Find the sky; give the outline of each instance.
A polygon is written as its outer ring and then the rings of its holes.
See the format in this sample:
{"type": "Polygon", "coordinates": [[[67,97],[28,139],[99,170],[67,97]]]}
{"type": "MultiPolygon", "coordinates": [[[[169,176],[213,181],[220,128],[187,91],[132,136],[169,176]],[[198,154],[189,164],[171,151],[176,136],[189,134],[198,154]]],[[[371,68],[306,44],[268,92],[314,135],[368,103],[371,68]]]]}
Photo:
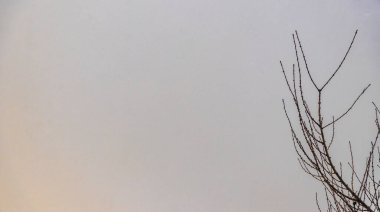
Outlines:
{"type": "Polygon", "coordinates": [[[317,82],[321,84],[338,65],[356,29],[360,29],[357,39],[343,69],[335,78],[326,98],[326,114],[330,115],[342,112],[368,83],[373,84],[352,113],[338,129],[340,143],[333,153],[339,156],[345,154],[347,139],[351,140],[359,157],[366,153],[374,130],[372,101],[380,103],[380,12],[380,0],[249,0],[228,1],[202,0],[112,0],[53,1],[45,0],[1,0],[0,8],[0,211],[15,212],[206,212],[242,212],[265,211],[300,212],[317,210],[314,202],[315,192],[322,188],[299,168],[280,99],[290,102],[279,64],[281,59],[288,69],[295,62],[291,37],[294,30],[298,31],[310,62],[310,69],[317,82]]]}

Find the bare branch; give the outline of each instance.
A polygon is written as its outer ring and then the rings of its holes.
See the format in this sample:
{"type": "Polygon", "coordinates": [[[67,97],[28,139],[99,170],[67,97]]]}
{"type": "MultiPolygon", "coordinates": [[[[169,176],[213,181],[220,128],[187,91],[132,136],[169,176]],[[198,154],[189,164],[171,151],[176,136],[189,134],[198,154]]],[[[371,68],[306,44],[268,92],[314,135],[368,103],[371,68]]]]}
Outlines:
{"type": "MultiPolygon", "coordinates": [[[[297,121],[293,124],[287,111],[285,102],[283,99],[283,107],[291,132],[294,147],[298,157],[298,161],[302,169],[309,175],[321,183],[324,187],[327,206],[327,211],[359,211],[380,212],[380,207],[379,203],[380,195],[380,181],[376,178],[375,167],[380,167],[374,164],[375,158],[374,150],[377,146],[380,161],[380,148],[376,145],[380,135],[380,126],[379,121],[380,111],[377,106],[373,103],[375,108],[375,120],[377,131],[374,141],[372,142],[368,157],[366,159],[363,173],[359,174],[356,168],[352,145],[350,140],[349,142],[350,162],[347,163],[349,168],[348,172],[346,172],[342,162],[334,162],[330,148],[335,140],[335,133],[336,123],[348,114],[353,108],[361,97],[371,85],[366,86],[346,111],[336,118],[334,116],[331,122],[324,124],[324,114],[322,110],[324,89],[340,69],[350,51],[356,37],[357,31],[356,31],[348,49],[338,67],[322,87],[318,87],[310,72],[308,63],[297,31],[292,36],[296,58],[297,72],[294,63],[292,69],[291,79],[289,80],[281,60],[280,63],[284,78],[293,101],[297,115],[297,121]],[[300,49],[301,55],[305,64],[306,72],[318,95],[315,97],[317,101],[316,112],[311,111],[308,102],[305,97],[307,95],[304,91],[302,77],[302,69],[299,60],[298,48],[300,49]],[[327,135],[331,135],[331,138],[327,139],[327,135]],[[333,128],[328,128],[331,124],[333,128]]],[[[317,194],[315,199],[319,211],[322,211],[317,194]]]]}
{"type": "Polygon", "coordinates": [[[346,60],[347,56],[349,53],[352,47],[355,40],[356,36],[358,32],[358,30],[356,30],[349,47],[346,52],[338,67],[337,68],[327,81],[325,83],[322,87],[321,89],[323,89],[329,84],[332,79],[340,69],[345,60],[346,60]]]}
{"type": "Polygon", "coordinates": [[[350,111],[361,97],[371,85],[372,84],[368,84],[362,91],[351,105],[348,109],[335,120],[331,122],[330,123],[325,125],[323,128],[325,128],[329,126],[335,122],[339,121],[342,118],[350,111]]]}

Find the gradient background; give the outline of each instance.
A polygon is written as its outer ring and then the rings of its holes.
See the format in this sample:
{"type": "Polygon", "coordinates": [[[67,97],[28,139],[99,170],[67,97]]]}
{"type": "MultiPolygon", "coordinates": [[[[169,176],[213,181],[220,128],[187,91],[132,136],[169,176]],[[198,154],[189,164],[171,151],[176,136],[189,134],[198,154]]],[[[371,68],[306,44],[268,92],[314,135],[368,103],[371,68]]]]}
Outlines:
{"type": "Polygon", "coordinates": [[[300,212],[316,210],[313,194],[321,188],[298,167],[289,131],[282,109],[281,98],[289,98],[280,70],[279,59],[289,68],[294,61],[291,33],[298,29],[314,75],[320,84],[335,69],[349,44],[355,29],[359,29],[357,40],[347,61],[329,89],[326,99],[328,114],[337,114],[345,108],[367,83],[374,83],[351,115],[338,127],[339,143],[334,149],[336,156],[346,154],[348,138],[352,141],[358,157],[364,156],[374,132],[372,100],[380,103],[380,0],[241,0],[237,1],[215,0],[112,0],[51,1],[47,0],[0,0],[0,212],[226,212],[279,211],[300,212]]]}

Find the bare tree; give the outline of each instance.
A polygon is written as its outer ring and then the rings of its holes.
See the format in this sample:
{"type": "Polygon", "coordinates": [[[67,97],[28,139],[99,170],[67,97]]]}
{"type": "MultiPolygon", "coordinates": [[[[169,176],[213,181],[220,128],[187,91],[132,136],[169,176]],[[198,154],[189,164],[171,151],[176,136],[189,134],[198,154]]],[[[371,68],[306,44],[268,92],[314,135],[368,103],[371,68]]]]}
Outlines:
{"type": "MultiPolygon", "coordinates": [[[[370,84],[366,86],[343,113],[335,117],[327,118],[324,111],[323,97],[326,89],[341,68],[351,50],[358,31],[356,30],[351,42],[343,58],[336,69],[322,85],[318,85],[310,72],[307,60],[297,31],[292,35],[296,62],[292,67],[290,79],[287,75],[282,62],[280,64],[287,87],[291,95],[291,99],[294,104],[296,113],[295,120],[292,121],[286,107],[285,101],[283,99],[283,106],[289,124],[295,150],[298,156],[298,161],[303,170],[323,185],[325,191],[326,211],[363,211],[380,212],[380,182],[378,177],[376,177],[376,169],[380,168],[380,163],[379,159],[380,151],[377,144],[379,139],[380,131],[379,117],[380,111],[378,107],[373,103],[375,112],[375,125],[377,130],[371,143],[368,155],[363,163],[364,167],[357,168],[352,147],[351,142],[347,142],[350,154],[350,161],[344,163],[336,161],[331,151],[331,147],[334,143],[335,139],[335,128],[337,123],[350,112],[358,101],[370,86],[370,84]],[[315,102],[312,106],[316,106],[316,110],[311,109],[311,103],[305,98],[310,96],[306,93],[304,78],[311,84],[312,88],[316,91],[315,102]]],[[[318,195],[316,193],[316,201],[319,211],[322,211],[322,205],[318,199],[318,195]]]]}

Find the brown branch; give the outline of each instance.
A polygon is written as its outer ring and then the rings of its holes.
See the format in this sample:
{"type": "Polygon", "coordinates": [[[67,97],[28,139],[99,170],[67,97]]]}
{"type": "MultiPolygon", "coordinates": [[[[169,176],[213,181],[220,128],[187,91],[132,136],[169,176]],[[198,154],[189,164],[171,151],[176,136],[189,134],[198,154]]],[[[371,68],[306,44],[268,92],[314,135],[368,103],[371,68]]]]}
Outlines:
{"type": "MultiPolygon", "coordinates": [[[[335,119],[324,125],[324,114],[322,110],[323,100],[323,91],[340,69],[352,47],[358,31],[356,31],[348,49],[345,54],[338,67],[330,76],[322,87],[318,87],[310,72],[308,63],[297,31],[292,35],[297,64],[297,72],[294,63],[292,66],[292,79],[289,80],[281,60],[280,63],[282,72],[289,91],[292,96],[293,103],[296,109],[297,119],[296,125],[293,124],[286,109],[285,101],[283,99],[283,108],[290,127],[294,148],[297,154],[300,166],[305,172],[318,181],[324,186],[327,206],[327,211],[361,211],[380,212],[379,200],[380,194],[380,182],[376,179],[375,167],[380,167],[380,165],[375,166],[374,151],[380,135],[380,128],[379,119],[380,111],[377,106],[373,103],[375,107],[375,120],[377,131],[375,139],[371,144],[371,148],[365,164],[363,173],[360,178],[354,162],[355,160],[351,143],[349,140],[349,148],[351,161],[347,163],[350,169],[350,178],[346,180],[344,168],[341,162],[334,163],[330,149],[331,146],[335,140],[335,133],[336,123],[348,114],[353,108],[364,93],[369,88],[370,84],[364,88],[347,110],[335,119]],[[317,109],[315,113],[311,111],[303,88],[302,71],[299,55],[298,47],[306,69],[306,72],[317,93],[317,109]],[[332,138],[325,139],[330,133],[332,138]],[[332,125],[332,129],[327,127],[332,125]]],[[[322,211],[319,202],[317,194],[316,196],[316,202],[319,211],[322,211]]],[[[380,150],[378,147],[378,153],[380,156],[380,150]]]]}
{"type": "Polygon", "coordinates": [[[321,90],[325,88],[327,85],[328,84],[329,84],[332,79],[340,69],[345,60],[346,60],[347,56],[349,53],[352,47],[355,40],[356,36],[358,32],[358,30],[356,30],[349,47],[340,63],[338,67],[330,77],[325,83],[322,87],[321,90]]]}

